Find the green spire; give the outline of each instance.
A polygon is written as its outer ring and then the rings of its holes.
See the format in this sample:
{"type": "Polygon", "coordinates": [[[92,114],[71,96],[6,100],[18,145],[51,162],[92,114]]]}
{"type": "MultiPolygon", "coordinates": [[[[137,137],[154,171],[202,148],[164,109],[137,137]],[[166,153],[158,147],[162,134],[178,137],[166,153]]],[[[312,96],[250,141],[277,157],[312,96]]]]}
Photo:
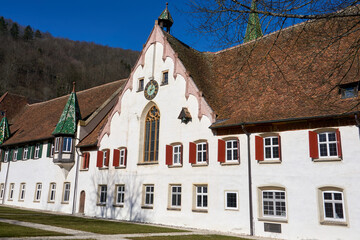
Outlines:
{"type": "Polygon", "coordinates": [[[76,130],[77,121],[82,119],[81,118],[80,109],[78,104],[77,97],[75,91],[75,84],[74,82],[73,90],[69,97],[58,123],[57,124],[55,129],[52,134],[54,135],[61,134],[71,134],[71,135],[75,134],[76,130]]]}
{"type": "MultiPolygon", "coordinates": [[[[246,32],[244,39],[244,43],[254,40],[262,36],[263,36],[261,28],[261,26],[258,14],[256,13],[250,13],[247,27],[246,32]]],[[[256,3],[257,0],[253,0],[251,6],[251,10],[257,10],[256,3]]]]}
{"type": "Polygon", "coordinates": [[[2,119],[0,123],[0,144],[1,144],[5,141],[10,137],[10,132],[8,122],[6,116],[6,114],[2,119]]]}

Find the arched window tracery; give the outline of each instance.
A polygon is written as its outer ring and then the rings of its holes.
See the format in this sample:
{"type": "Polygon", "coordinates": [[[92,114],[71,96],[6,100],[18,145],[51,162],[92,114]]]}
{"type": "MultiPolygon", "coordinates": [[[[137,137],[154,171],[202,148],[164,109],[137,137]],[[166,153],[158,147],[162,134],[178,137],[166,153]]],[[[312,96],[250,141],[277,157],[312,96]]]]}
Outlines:
{"type": "Polygon", "coordinates": [[[159,137],[159,129],[160,117],[160,113],[157,107],[153,106],[154,107],[151,107],[147,114],[145,121],[145,131],[144,152],[144,162],[157,162],[158,160],[159,137]]]}

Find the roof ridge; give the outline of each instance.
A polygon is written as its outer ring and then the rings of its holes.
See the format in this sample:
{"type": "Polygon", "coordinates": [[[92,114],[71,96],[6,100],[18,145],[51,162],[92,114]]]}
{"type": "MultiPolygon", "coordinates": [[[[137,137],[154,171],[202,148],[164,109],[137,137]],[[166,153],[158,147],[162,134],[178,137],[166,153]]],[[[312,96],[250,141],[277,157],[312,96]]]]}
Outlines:
{"type": "MultiPolygon", "coordinates": [[[[88,91],[99,88],[105,86],[117,83],[118,82],[124,81],[128,79],[126,78],[124,79],[116,80],[112,82],[106,83],[101,85],[95,86],[91,88],[85,89],[78,92],[77,93],[77,94],[81,94],[88,91]]],[[[68,97],[71,93],[69,93],[69,94],[58,97],[41,102],[31,104],[27,104],[30,106],[39,105],[47,103],[64,98],[68,97]]]]}

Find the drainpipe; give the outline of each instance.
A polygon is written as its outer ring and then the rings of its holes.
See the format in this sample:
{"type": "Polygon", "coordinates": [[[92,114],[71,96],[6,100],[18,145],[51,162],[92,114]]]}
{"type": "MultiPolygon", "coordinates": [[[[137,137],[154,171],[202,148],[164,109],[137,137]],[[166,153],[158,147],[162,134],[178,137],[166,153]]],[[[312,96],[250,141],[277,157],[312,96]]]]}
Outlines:
{"type": "Polygon", "coordinates": [[[252,179],[251,164],[250,145],[250,133],[246,131],[245,126],[244,124],[241,124],[243,132],[247,135],[247,142],[248,160],[248,179],[249,197],[249,213],[250,231],[250,235],[253,236],[254,236],[253,214],[253,209],[252,190],[252,179]]]}
{"type": "Polygon", "coordinates": [[[79,166],[80,162],[81,152],[79,154],[78,149],[76,146],[77,143],[78,145],[79,139],[80,138],[75,138],[77,141],[75,145],[75,152],[77,155],[76,170],[75,174],[74,189],[72,212],[72,215],[75,215],[76,213],[77,192],[78,184],[79,166]]]}
{"type": "Polygon", "coordinates": [[[5,179],[4,188],[3,196],[2,201],[2,205],[4,205],[5,200],[6,190],[8,179],[8,177],[10,165],[11,160],[10,162],[8,159],[8,163],[6,175],[5,179]]]}

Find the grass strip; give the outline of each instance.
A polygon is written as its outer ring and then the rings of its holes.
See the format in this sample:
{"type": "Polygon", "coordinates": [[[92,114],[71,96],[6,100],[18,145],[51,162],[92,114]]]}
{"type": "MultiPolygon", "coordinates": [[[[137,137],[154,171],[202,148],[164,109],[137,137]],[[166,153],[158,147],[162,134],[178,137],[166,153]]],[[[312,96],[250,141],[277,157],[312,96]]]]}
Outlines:
{"type": "Polygon", "coordinates": [[[45,236],[69,236],[66,234],[56,232],[48,231],[47,231],[39,229],[27,227],[11,224],[0,222],[0,227],[1,231],[0,232],[0,236],[1,238],[6,237],[26,237],[45,236]]]}
{"type": "Polygon", "coordinates": [[[20,221],[37,223],[42,224],[49,225],[77,230],[102,234],[122,234],[145,233],[160,233],[181,232],[185,232],[187,231],[169,228],[152,226],[141,224],[137,224],[122,222],[109,221],[97,219],[91,219],[72,216],[64,215],[57,215],[26,210],[3,207],[0,207],[0,218],[16,220],[20,221]]]}
{"type": "Polygon", "coordinates": [[[219,235],[198,235],[194,234],[194,235],[172,236],[164,236],[144,237],[126,237],[129,239],[136,240],[140,240],[144,239],[149,240],[250,240],[248,239],[242,238],[229,236],[219,235]]]}

